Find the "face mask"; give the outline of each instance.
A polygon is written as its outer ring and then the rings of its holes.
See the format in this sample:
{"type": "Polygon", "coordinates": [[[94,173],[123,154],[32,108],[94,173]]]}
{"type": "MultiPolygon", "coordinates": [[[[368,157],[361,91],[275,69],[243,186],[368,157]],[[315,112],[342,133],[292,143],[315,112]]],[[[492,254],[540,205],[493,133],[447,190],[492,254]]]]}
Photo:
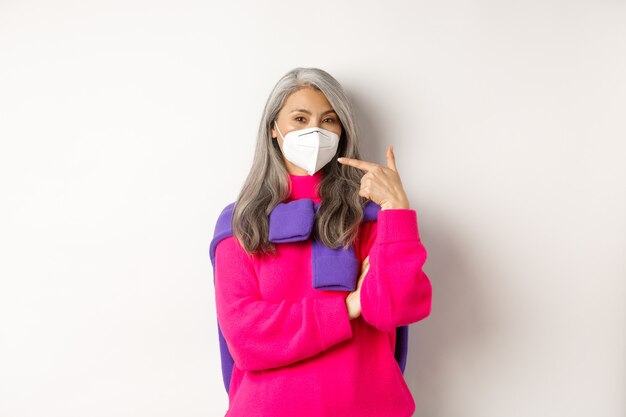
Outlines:
{"type": "Polygon", "coordinates": [[[335,133],[321,128],[315,127],[292,131],[285,136],[283,136],[275,121],[276,128],[283,139],[283,152],[285,158],[297,166],[306,170],[309,175],[313,175],[329,162],[332,160],[337,151],[339,140],[339,136],[335,133]]]}

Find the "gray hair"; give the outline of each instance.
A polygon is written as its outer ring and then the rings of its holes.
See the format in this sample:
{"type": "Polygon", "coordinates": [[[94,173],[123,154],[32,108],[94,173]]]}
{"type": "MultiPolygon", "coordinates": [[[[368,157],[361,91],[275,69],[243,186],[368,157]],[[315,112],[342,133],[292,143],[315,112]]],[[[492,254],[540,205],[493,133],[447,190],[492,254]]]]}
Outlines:
{"type": "Polygon", "coordinates": [[[305,87],[311,87],[324,93],[327,99],[339,117],[342,127],[342,131],[337,152],[333,159],[323,167],[323,177],[319,185],[319,194],[322,200],[316,215],[313,230],[313,235],[327,246],[333,248],[341,246],[346,249],[352,244],[358,232],[358,228],[363,216],[363,208],[368,200],[358,194],[363,171],[337,162],[336,158],[341,156],[352,158],[361,159],[357,141],[357,128],[352,104],[339,82],[325,71],[317,68],[307,68],[297,67],[286,73],[277,83],[271,92],[264,108],[258,132],[255,152],[251,168],[234,205],[232,225],[234,234],[248,254],[258,252],[275,254],[274,244],[269,241],[269,214],[276,205],[288,198],[290,192],[288,172],[282,158],[282,152],[277,141],[272,139],[271,127],[289,95],[305,87]]]}

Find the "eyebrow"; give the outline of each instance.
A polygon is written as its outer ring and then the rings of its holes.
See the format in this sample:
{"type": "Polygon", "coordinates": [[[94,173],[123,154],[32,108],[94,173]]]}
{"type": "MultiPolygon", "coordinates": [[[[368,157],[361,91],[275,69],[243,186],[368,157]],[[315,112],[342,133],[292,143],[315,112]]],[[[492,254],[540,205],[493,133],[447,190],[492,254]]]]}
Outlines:
{"type": "MultiPolygon", "coordinates": [[[[310,115],[312,113],[308,110],[304,109],[293,109],[291,112],[291,113],[296,112],[302,112],[306,113],[310,115]]],[[[323,112],[322,115],[329,113],[337,113],[333,110],[335,109],[330,109],[323,112]]]]}

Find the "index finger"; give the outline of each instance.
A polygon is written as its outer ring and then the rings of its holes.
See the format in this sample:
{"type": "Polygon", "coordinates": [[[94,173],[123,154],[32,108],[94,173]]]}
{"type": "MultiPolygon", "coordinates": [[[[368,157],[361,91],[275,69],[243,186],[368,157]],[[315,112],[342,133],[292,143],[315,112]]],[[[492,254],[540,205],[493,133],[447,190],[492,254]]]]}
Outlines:
{"type": "Polygon", "coordinates": [[[354,158],[340,157],[341,158],[337,158],[338,162],[358,168],[367,171],[369,171],[375,168],[378,164],[371,162],[355,159],[354,158]]]}

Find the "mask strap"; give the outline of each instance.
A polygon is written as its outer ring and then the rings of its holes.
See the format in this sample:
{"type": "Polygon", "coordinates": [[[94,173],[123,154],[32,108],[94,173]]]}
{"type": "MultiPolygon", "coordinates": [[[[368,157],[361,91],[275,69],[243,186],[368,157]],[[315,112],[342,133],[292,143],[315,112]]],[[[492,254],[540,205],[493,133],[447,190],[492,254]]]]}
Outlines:
{"type": "Polygon", "coordinates": [[[274,123],[282,139],[284,140],[284,137],[280,131],[280,129],[279,129],[276,121],[275,119],[274,123]]]}

